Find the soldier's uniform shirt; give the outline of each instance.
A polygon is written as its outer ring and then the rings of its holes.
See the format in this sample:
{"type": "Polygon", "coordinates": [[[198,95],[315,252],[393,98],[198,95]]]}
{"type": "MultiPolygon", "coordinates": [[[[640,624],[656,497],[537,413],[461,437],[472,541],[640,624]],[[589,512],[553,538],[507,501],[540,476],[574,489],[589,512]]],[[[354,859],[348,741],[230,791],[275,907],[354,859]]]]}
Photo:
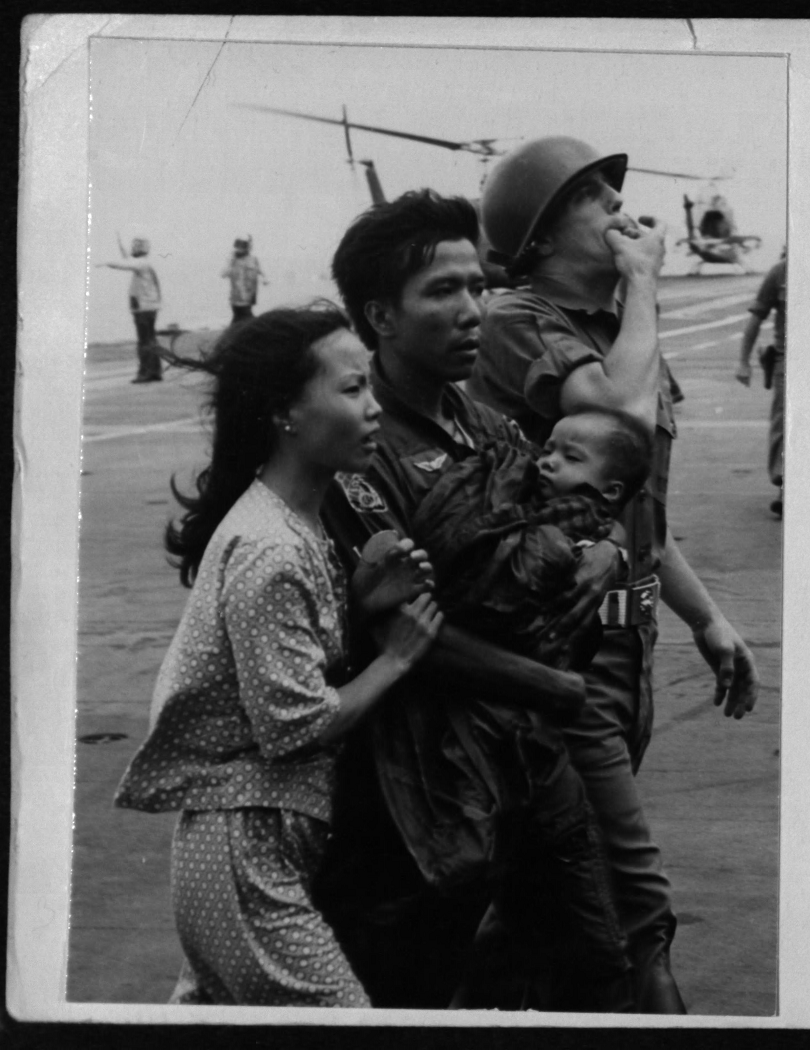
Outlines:
{"type": "Polygon", "coordinates": [[[129,296],[130,308],[133,314],[153,312],[157,312],[161,304],[161,296],[158,278],[151,264],[144,260],[132,260],[128,268],[132,270],[132,275],[129,288],[129,296]]]}
{"type": "Polygon", "coordinates": [[[754,302],[749,306],[748,310],[763,322],[773,310],[774,314],[774,345],[778,354],[785,354],[786,294],[786,260],[783,259],[773,266],[767,274],[761,284],[754,302]]]}
{"type": "Polygon", "coordinates": [[[250,307],[256,303],[259,277],[264,276],[259,260],[250,254],[246,256],[233,256],[221,274],[230,279],[231,286],[230,295],[230,302],[232,306],[250,307]]]}
{"type": "MultiPolygon", "coordinates": [[[[620,330],[619,307],[614,311],[577,309],[556,303],[523,288],[490,298],[481,334],[481,347],[473,375],[466,384],[469,395],[514,419],[529,438],[542,447],[563,413],[560,406],[560,391],[566,379],[580,366],[601,362],[610,350],[620,330]]],[[[660,562],[666,535],[666,499],[671,443],[676,431],[668,380],[662,358],[653,466],[644,490],[633,500],[621,519],[627,534],[631,580],[642,579],[654,572],[660,562]]]]}

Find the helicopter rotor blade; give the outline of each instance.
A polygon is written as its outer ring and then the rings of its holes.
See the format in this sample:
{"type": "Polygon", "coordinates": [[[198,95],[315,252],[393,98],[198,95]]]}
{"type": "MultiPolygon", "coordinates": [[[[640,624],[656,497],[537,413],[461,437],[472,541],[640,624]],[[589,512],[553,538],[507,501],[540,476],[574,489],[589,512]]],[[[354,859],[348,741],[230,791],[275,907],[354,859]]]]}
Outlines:
{"type": "Polygon", "coordinates": [[[626,170],[650,175],[679,178],[696,181],[709,182],[727,180],[731,176],[725,175],[706,176],[688,173],[667,171],[629,166],[626,170]]]}
{"type": "MultiPolygon", "coordinates": [[[[486,157],[502,156],[506,151],[498,149],[493,145],[501,139],[485,138],[461,142],[371,125],[367,125],[348,121],[345,108],[342,119],[333,118],[268,106],[246,103],[232,103],[235,107],[344,127],[348,147],[351,157],[351,148],[348,138],[350,128],[437,146],[454,151],[463,151],[486,157]]],[[[645,174],[686,179],[705,182],[719,181],[729,179],[728,175],[707,176],[681,172],[675,172],[629,166],[627,170],[645,174]]]]}
{"type": "Polygon", "coordinates": [[[494,152],[489,144],[493,140],[485,140],[469,142],[458,142],[375,126],[356,123],[341,119],[331,118],[254,104],[235,104],[239,108],[290,116],[295,118],[342,126],[346,129],[360,130],[429,144],[456,151],[464,151],[488,155],[494,152]]]}
{"type": "Polygon", "coordinates": [[[347,116],[347,111],[345,103],[342,108],[343,117],[342,122],[347,150],[348,156],[348,162],[354,170],[354,158],[351,144],[350,131],[350,127],[347,116]]]}

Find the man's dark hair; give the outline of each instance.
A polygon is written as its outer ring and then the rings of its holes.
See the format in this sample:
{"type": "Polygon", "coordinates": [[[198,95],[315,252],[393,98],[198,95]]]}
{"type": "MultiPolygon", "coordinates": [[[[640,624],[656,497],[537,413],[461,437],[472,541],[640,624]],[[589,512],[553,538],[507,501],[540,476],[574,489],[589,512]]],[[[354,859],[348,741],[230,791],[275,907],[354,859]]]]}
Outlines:
{"type": "Polygon", "coordinates": [[[477,246],[479,231],[478,219],[473,203],[462,197],[443,197],[429,189],[408,192],[393,201],[376,204],[356,218],[344,235],[333,258],[332,274],[357,332],[367,347],[377,349],[377,335],[365,316],[366,305],[372,301],[398,303],[407,280],[431,263],[439,242],[466,240],[477,246]]]}
{"type": "Polygon", "coordinates": [[[602,418],[611,425],[605,449],[611,473],[611,480],[621,481],[625,489],[620,504],[621,508],[643,488],[652,467],[653,447],[653,436],[645,424],[631,414],[621,410],[597,408],[587,408],[570,415],[592,415],[602,418]]]}

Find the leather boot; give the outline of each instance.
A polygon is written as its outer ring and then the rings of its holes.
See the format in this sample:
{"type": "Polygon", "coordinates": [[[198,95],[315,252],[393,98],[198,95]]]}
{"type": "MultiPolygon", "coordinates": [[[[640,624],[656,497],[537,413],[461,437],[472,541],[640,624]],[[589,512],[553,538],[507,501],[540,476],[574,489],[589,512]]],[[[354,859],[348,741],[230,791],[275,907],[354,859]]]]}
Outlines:
{"type": "Polygon", "coordinates": [[[679,991],[677,984],[670,970],[669,950],[666,946],[644,963],[639,964],[636,973],[636,1009],[638,1013],[653,1014],[687,1014],[687,1010],[679,991]]]}
{"type": "Polygon", "coordinates": [[[468,967],[451,1005],[456,1008],[478,1008],[562,1010],[621,1013],[635,1010],[632,968],[610,890],[609,873],[601,842],[601,836],[587,803],[566,819],[566,826],[552,829],[531,821],[522,826],[520,839],[502,868],[493,902],[480,925],[470,952],[468,967]]]}

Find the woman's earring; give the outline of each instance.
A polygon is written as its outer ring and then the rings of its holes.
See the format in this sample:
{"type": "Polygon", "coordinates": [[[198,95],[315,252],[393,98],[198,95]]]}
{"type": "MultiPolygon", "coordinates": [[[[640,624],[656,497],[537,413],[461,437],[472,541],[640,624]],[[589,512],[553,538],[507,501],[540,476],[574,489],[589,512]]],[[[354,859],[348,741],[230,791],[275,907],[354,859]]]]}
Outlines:
{"type": "Polygon", "coordinates": [[[282,426],[284,432],[290,435],[294,435],[297,433],[296,429],[293,424],[289,422],[285,422],[282,426]]]}

